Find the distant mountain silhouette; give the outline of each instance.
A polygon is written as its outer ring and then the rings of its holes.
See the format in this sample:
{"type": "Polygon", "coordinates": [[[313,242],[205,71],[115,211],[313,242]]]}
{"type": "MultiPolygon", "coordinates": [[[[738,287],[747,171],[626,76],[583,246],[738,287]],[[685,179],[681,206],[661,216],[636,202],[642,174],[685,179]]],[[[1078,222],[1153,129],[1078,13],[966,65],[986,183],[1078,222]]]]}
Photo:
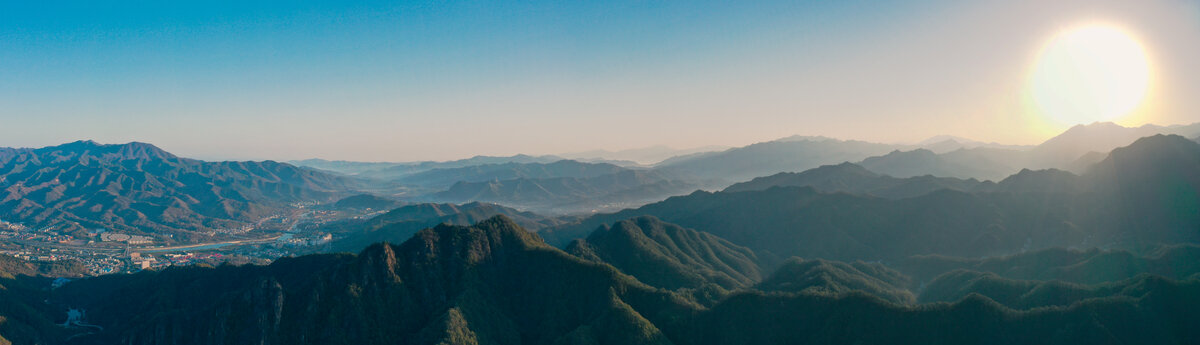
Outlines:
{"type": "Polygon", "coordinates": [[[64,229],[82,236],[85,230],[100,228],[149,234],[166,233],[177,235],[174,239],[185,240],[204,231],[238,226],[271,214],[289,203],[307,201],[328,201],[353,189],[362,187],[358,181],[275,162],[207,162],[177,157],[149,144],[102,145],[88,140],[37,149],[7,149],[0,152],[0,219],[22,222],[31,227],[50,227],[64,229]]]}
{"type": "MultiPolygon", "coordinates": [[[[778,260],[791,256],[840,260],[892,260],[920,254],[939,254],[959,256],[998,255],[1022,250],[1059,246],[1110,246],[1136,247],[1164,243],[1200,243],[1200,146],[1179,136],[1154,136],[1117,150],[1083,177],[1066,172],[1024,170],[996,184],[982,183],[972,190],[926,188],[923,195],[902,199],[882,199],[869,195],[822,192],[814,187],[771,187],[762,191],[740,185],[748,191],[697,192],[637,208],[609,214],[601,214],[543,232],[543,238],[560,246],[602,224],[648,214],[668,222],[708,232],[754,250],[762,260],[778,260]]],[[[871,184],[897,180],[875,177],[849,164],[822,168],[810,172],[750,182],[761,186],[807,184],[842,192],[872,193],[871,184]]]]}
{"type": "Polygon", "coordinates": [[[935,153],[944,153],[964,149],[985,148],[1015,150],[1027,150],[1032,146],[1018,145],[1009,145],[994,143],[983,142],[956,136],[944,135],[939,135],[924,140],[914,145],[920,148],[931,151],[935,153]]]}
{"type": "Polygon", "coordinates": [[[331,161],[320,159],[313,159],[289,161],[293,164],[367,178],[382,180],[393,180],[417,173],[437,169],[449,169],[466,167],[478,165],[516,163],[550,163],[562,160],[559,156],[534,156],[519,154],[506,157],[484,156],[476,156],[466,159],[438,162],[431,161],[413,162],[369,162],[331,161]]]}
{"type": "Polygon", "coordinates": [[[686,149],[677,149],[662,145],[642,148],[615,151],[603,150],[595,150],[560,154],[559,156],[571,159],[575,159],[585,161],[606,160],[629,161],[641,165],[651,165],[673,157],[725,150],[729,147],[713,146],[709,146],[686,149]]]}
{"type": "Polygon", "coordinates": [[[934,152],[918,150],[903,152],[893,152],[889,154],[865,159],[860,164],[872,171],[897,177],[906,177],[930,174],[935,176],[999,180],[1022,169],[1043,169],[1052,168],[1081,173],[1086,172],[1092,164],[1099,162],[1113,149],[1131,144],[1140,138],[1160,134],[1176,134],[1192,137],[1200,133],[1200,123],[1183,126],[1161,126],[1149,125],[1133,128],[1129,128],[1106,122],[1075,126],[1059,135],[1031,148],[978,147],[961,149],[929,155],[934,152]]]}
{"type": "Polygon", "coordinates": [[[1022,151],[989,148],[974,148],[957,150],[941,154],[936,154],[928,150],[921,149],[909,151],[894,151],[886,155],[867,158],[860,163],[863,167],[871,171],[896,177],[908,177],[930,175],[942,177],[975,178],[986,180],[997,180],[1020,170],[1022,157],[1026,154],[1022,151]]]}
{"type": "Polygon", "coordinates": [[[561,160],[551,163],[517,163],[485,164],[454,168],[439,168],[412,174],[396,179],[397,182],[408,185],[413,185],[442,190],[461,182],[471,183],[501,180],[526,179],[564,178],[587,178],[618,173],[628,170],[612,164],[598,163],[586,163],[570,160],[561,160]]]}
{"type": "Polygon", "coordinates": [[[812,187],[819,191],[830,193],[841,192],[878,196],[888,198],[906,198],[918,196],[945,189],[965,191],[987,188],[990,184],[971,179],[967,180],[927,176],[914,177],[902,179],[874,173],[858,165],[850,163],[844,163],[837,165],[828,165],[798,173],[781,173],[765,177],[756,178],[750,181],[732,185],[723,191],[734,192],[764,190],[774,187],[805,186],[812,187]]]}
{"type": "Polygon", "coordinates": [[[1183,126],[1161,126],[1149,125],[1133,128],[1125,127],[1109,122],[1100,122],[1087,125],[1076,125],[1063,133],[1042,143],[1030,151],[1034,156],[1031,168],[1052,167],[1056,164],[1073,161],[1090,152],[1108,152],[1116,148],[1129,145],[1141,138],[1161,134],[1175,134],[1190,137],[1200,134],[1200,123],[1183,126]]]}
{"type": "Polygon", "coordinates": [[[695,190],[695,184],[672,180],[670,176],[656,171],[622,169],[615,173],[588,177],[521,178],[509,180],[496,180],[484,182],[459,182],[444,191],[428,195],[431,200],[449,202],[461,202],[478,201],[499,203],[553,213],[587,212],[639,205],[695,190]]]}
{"type": "Polygon", "coordinates": [[[848,161],[859,161],[868,157],[884,154],[895,149],[893,145],[869,143],[858,141],[845,141],[823,138],[798,137],[754,144],[748,146],[665,161],[656,166],[660,170],[681,176],[700,180],[717,179],[732,182],[743,181],[756,177],[765,176],[783,172],[796,172],[818,167],[822,165],[835,164],[848,161]]]}

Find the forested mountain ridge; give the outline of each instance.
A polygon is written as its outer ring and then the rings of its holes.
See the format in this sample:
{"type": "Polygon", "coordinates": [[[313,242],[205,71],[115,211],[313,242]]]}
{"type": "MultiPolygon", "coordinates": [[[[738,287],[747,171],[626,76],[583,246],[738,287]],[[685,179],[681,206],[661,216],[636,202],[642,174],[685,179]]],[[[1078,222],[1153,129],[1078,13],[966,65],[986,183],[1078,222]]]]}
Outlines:
{"type": "Polygon", "coordinates": [[[599,228],[585,239],[573,241],[565,250],[570,254],[594,261],[608,263],[650,285],[668,289],[701,288],[711,284],[726,290],[749,286],[762,279],[757,260],[753,252],[712,235],[666,223],[652,217],[638,217],[599,228]]]}

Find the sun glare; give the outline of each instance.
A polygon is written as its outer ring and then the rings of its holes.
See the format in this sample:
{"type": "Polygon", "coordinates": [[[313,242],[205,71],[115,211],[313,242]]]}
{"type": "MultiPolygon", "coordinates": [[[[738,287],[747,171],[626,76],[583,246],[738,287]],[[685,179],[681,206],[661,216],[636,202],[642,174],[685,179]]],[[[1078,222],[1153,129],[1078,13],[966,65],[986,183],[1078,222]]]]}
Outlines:
{"type": "Polygon", "coordinates": [[[1068,125],[1114,120],[1131,113],[1145,98],[1149,86],[1150,68],[1147,56],[1141,44],[1133,37],[1122,29],[1106,25],[1088,25],[1067,30],[1055,35],[1040,53],[1031,80],[1032,95],[1041,112],[1055,122],[1068,125]]]}

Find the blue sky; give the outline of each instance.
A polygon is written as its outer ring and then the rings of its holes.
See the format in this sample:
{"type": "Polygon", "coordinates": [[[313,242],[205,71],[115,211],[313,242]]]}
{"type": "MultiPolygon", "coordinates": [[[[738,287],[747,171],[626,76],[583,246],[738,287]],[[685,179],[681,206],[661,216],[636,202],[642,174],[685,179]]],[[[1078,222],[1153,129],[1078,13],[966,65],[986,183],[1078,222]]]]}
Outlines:
{"type": "MultiPolygon", "coordinates": [[[[553,153],[594,149],[621,149],[664,144],[672,146],[741,145],[798,133],[880,141],[914,141],[937,134],[953,134],[1003,142],[1028,143],[1044,139],[1049,130],[1026,115],[1019,96],[1022,77],[1039,42],[1059,27],[1097,16],[1123,22],[1165,48],[1154,52],[1166,63],[1200,57],[1195,48],[1198,12],[1195,3],[1184,1],[1132,2],[1100,1],[1043,5],[1036,2],[866,1],[736,1],[468,2],[158,1],[98,3],[91,1],[0,1],[0,139],[0,146],[40,146],[86,138],[106,142],[148,141],[183,155],[211,159],[289,159],[315,157],[366,160],[452,159],[476,154],[553,153]]],[[[1173,123],[1194,122],[1198,105],[1180,95],[1142,122],[1173,123]]],[[[1167,95],[1199,91],[1196,67],[1178,68],[1159,91],[1167,95]]]]}

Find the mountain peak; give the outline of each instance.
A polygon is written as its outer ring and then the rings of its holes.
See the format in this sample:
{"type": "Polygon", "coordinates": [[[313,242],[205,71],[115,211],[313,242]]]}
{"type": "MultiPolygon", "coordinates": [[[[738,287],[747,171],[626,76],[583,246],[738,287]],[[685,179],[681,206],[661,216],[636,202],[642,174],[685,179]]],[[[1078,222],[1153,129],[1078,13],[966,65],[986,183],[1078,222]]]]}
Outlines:
{"type": "Polygon", "coordinates": [[[1129,145],[1114,149],[1102,163],[1110,165],[1119,161],[1125,164],[1132,164],[1131,168],[1148,164],[1181,164],[1185,161],[1190,160],[1195,161],[1200,159],[1200,144],[1178,135],[1170,135],[1159,134],[1141,138],[1129,145]]]}
{"type": "Polygon", "coordinates": [[[1089,124],[1077,124],[1070,129],[1126,129],[1129,127],[1125,127],[1110,121],[1099,121],[1089,124]]]}
{"type": "Polygon", "coordinates": [[[540,246],[546,246],[537,235],[524,229],[509,218],[503,215],[497,215],[470,226],[457,226],[443,223],[433,228],[423,230],[401,245],[405,253],[416,255],[425,255],[436,258],[440,253],[460,259],[469,264],[485,259],[495,252],[511,248],[527,249],[540,246]]]}
{"type": "Polygon", "coordinates": [[[98,159],[112,161],[135,160],[175,159],[176,156],[163,150],[152,144],[141,142],[131,142],[124,144],[101,144],[92,140],[81,140],[73,142],[37,149],[37,151],[55,153],[59,156],[90,156],[98,159]]]}

